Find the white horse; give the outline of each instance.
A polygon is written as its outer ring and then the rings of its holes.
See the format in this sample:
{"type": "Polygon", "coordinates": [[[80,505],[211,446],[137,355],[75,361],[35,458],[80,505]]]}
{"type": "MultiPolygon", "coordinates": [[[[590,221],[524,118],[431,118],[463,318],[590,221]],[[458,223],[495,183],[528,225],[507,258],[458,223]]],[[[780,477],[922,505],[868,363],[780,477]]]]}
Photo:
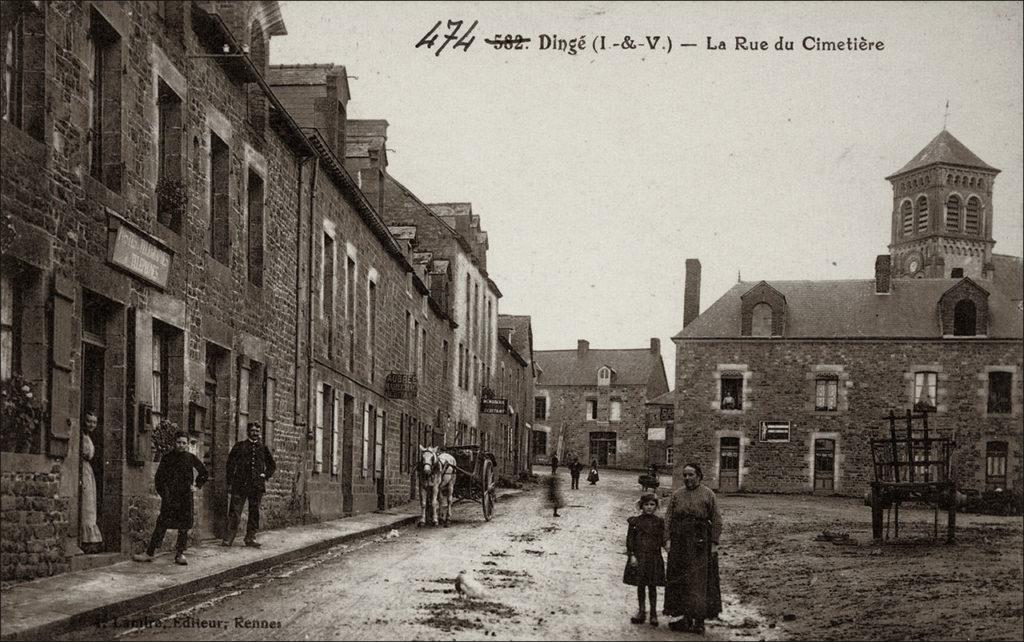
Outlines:
{"type": "Polygon", "coordinates": [[[427,447],[419,446],[421,460],[418,470],[420,491],[421,517],[418,524],[422,527],[426,522],[426,509],[429,492],[432,499],[432,525],[438,525],[438,511],[439,497],[446,497],[446,507],[444,525],[448,527],[453,499],[456,475],[456,462],[453,456],[447,453],[439,453],[437,447],[427,447]]]}

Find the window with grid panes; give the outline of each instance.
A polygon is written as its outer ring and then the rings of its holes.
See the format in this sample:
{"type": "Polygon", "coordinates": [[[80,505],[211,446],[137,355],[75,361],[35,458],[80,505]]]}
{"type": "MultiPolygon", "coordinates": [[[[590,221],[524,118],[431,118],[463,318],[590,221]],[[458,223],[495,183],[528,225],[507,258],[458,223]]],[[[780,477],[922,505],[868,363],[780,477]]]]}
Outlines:
{"type": "Polygon", "coordinates": [[[835,376],[818,376],[815,381],[815,388],[816,392],[815,401],[815,411],[833,411],[837,410],[838,388],[838,378],[835,376]]]}

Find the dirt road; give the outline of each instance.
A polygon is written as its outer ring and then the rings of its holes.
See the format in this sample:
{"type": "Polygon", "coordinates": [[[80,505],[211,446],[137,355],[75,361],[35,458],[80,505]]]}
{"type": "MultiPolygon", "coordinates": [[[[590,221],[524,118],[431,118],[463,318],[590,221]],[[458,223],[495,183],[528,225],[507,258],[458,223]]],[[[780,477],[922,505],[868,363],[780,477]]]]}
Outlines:
{"type": "MultiPolygon", "coordinates": [[[[628,623],[636,602],[633,588],[622,585],[625,523],[637,495],[636,474],[606,471],[597,485],[569,491],[567,474],[562,489],[568,504],[555,519],[545,505],[541,487],[498,503],[493,521],[484,522],[478,504],[457,506],[451,528],[405,528],[392,538],[382,537],[341,546],[98,628],[80,632],[72,639],[272,639],[571,639],[576,640],[699,639],[695,636],[628,623]],[[454,577],[463,569],[472,571],[489,592],[483,600],[462,600],[454,593],[454,577]]],[[[869,509],[855,500],[799,496],[722,496],[720,502],[726,526],[720,549],[725,610],[720,621],[710,621],[705,639],[1019,639],[1022,623],[1022,519],[961,515],[958,545],[950,546],[920,539],[931,532],[931,512],[904,510],[903,544],[872,545],[869,509]],[[814,541],[814,536],[826,529],[847,531],[855,541],[851,546],[814,541]]]]}

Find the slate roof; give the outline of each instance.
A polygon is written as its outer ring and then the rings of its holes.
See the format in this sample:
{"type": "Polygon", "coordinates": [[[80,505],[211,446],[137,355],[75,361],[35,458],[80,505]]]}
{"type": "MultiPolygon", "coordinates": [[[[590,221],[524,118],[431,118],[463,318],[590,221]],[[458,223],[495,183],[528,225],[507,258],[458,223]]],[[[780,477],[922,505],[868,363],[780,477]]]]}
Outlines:
{"type": "Polygon", "coordinates": [[[596,386],[598,369],[602,366],[607,366],[613,370],[611,385],[649,385],[655,368],[664,368],[659,354],[651,353],[649,349],[589,349],[581,359],[576,349],[566,350],[534,351],[534,358],[538,365],[538,373],[537,386],[596,386]]]}
{"type": "Polygon", "coordinates": [[[652,399],[647,401],[647,405],[674,405],[675,401],[675,390],[671,390],[652,399]]]}
{"type": "Polygon", "coordinates": [[[531,327],[531,317],[528,315],[516,315],[498,314],[498,329],[509,328],[513,330],[511,338],[511,344],[517,353],[528,361],[531,361],[530,341],[531,327]]]}
{"type": "MultiPolygon", "coordinates": [[[[943,294],[962,279],[895,279],[891,295],[876,295],[874,280],[816,281],[773,281],[767,282],[785,297],[787,305],[785,338],[898,337],[942,337],[937,304],[943,294]]],[[[677,338],[725,338],[741,336],[741,296],[760,282],[741,282],[734,286],[678,334],[677,338]]],[[[989,292],[990,327],[988,336],[994,338],[1021,338],[1024,334],[1022,327],[1022,314],[1015,301],[1004,293],[1006,285],[998,283],[1004,279],[1021,284],[1021,262],[1017,259],[1017,272],[1001,277],[997,269],[995,281],[974,281],[989,292]]]]}
{"type": "Polygon", "coordinates": [[[327,75],[337,69],[341,76],[346,76],[345,67],[331,63],[322,63],[318,64],[269,65],[267,79],[271,85],[322,85],[326,83],[327,75]]]}
{"type": "Polygon", "coordinates": [[[999,171],[982,160],[951,134],[944,129],[910,161],[899,170],[892,174],[889,178],[936,163],[942,163],[999,171]]]}
{"type": "Polygon", "coordinates": [[[993,283],[995,288],[999,290],[1003,295],[1012,300],[1017,301],[1024,299],[1024,258],[1009,255],[991,254],[996,277],[993,283]]]}

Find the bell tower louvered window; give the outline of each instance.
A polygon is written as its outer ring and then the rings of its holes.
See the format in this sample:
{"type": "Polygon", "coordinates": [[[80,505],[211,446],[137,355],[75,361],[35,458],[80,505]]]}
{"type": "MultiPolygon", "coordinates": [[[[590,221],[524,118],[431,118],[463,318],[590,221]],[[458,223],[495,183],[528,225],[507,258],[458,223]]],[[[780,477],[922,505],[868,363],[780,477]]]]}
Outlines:
{"type": "Polygon", "coordinates": [[[945,227],[947,232],[956,232],[960,231],[961,211],[961,199],[956,195],[950,195],[947,200],[946,205],[946,216],[945,227]]]}
{"type": "Polygon", "coordinates": [[[965,233],[976,235],[980,233],[980,211],[981,207],[980,200],[976,197],[972,197],[967,200],[965,222],[965,233]]]}
{"type": "Polygon", "coordinates": [[[914,223],[912,206],[910,201],[904,201],[901,207],[902,231],[902,236],[907,236],[913,233],[913,221],[914,223]]]}
{"type": "Polygon", "coordinates": [[[926,196],[922,196],[917,199],[916,206],[916,230],[918,234],[928,232],[929,220],[928,201],[926,196]]]}

